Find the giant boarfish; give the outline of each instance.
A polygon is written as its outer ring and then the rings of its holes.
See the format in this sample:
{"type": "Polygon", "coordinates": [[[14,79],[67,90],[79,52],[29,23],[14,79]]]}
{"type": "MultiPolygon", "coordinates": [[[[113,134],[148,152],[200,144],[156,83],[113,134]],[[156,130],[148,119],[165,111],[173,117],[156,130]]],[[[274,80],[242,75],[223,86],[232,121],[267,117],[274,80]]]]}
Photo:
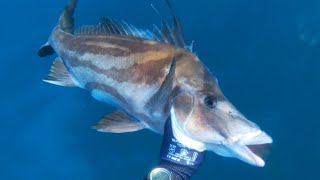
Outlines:
{"type": "Polygon", "coordinates": [[[146,128],[162,135],[166,121],[171,115],[173,133],[178,140],[186,146],[201,151],[208,150],[227,157],[234,157],[256,166],[265,166],[264,160],[253,152],[249,147],[263,144],[272,143],[272,138],[263,131],[255,124],[251,122],[230,103],[220,90],[217,79],[204,65],[192,51],[192,47],[186,45],[180,22],[173,8],[168,0],[166,2],[173,16],[173,21],[172,25],[162,18],[162,28],[154,27],[153,31],[139,29],[123,21],[118,21],[103,17],[97,25],[85,25],[75,30],[73,14],[78,0],[70,0],[62,12],[58,24],[53,30],[46,44],[42,46],[38,52],[39,56],[44,57],[55,53],[59,56],[52,65],[50,74],[44,81],[60,86],[79,87],[90,91],[93,97],[100,101],[115,105],[119,109],[104,117],[95,127],[98,131],[116,133],[131,132],[146,128]]]}

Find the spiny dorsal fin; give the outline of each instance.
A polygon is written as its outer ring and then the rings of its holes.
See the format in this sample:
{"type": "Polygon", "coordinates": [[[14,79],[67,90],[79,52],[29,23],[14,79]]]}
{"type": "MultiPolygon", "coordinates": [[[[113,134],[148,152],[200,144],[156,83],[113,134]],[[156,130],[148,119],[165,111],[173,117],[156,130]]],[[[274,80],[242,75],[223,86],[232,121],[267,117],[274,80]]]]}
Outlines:
{"type": "Polygon", "coordinates": [[[53,84],[57,85],[62,86],[72,87],[77,86],[70,76],[66,68],[63,63],[63,61],[59,58],[57,58],[53,63],[53,64],[51,67],[50,72],[47,78],[46,77],[43,81],[53,84]]]}
{"type": "Polygon", "coordinates": [[[172,93],[172,91],[174,79],[176,64],[176,58],[174,57],[172,61],[170,69],[168,74],[167,75],[160,88],[149,101],[146,105],[146,107],[145,107],[147,111],[159,114],[164,113],[162,112],[168,110],[166,107],[169,105],[170,97],[172,93]]]}
{"type": "Polygon", "coordinates": [[[185,40],[184,35],[184,33],[179,19],[175,12],[173,7],[170,2],[170,0],[166,0],[166,2],[171,11],[171,12],[173,16],[174,21],[174,25],[171,31],[172,31],[173,38],[175,39],[175,42],[179,47],[186,48],[185,40]]]}
{"type": "Polygon", "coordinates": [[[82,26],[78,29],[75,32],[76,35],[118,35],[129,36],[147,39],[152,40],[157,40],[151,32],[152,31],[139,29],[130,24],[129,24],[124,21],[118,21],[110,19],[105,17],[101,17],[99,25],[88,25],[82,26]]]}
{"type": "Polygon", "coordinates": [[[161,41],[165,43],[173,44],[174,46],[174,42],[172,38],[171,33],[170,27],[166,20],[164,18],[159,12],[153,5],[152,3],[151,6],[160,17],[162,21],[162,26],[161,30],[156,26],[154,24],[154,28],[153,33],[157,38],[158,36],[159,41],[161,41]]]}
{"type": "MultiPolygon", "coordinates": [[[[136,27],[123,21],[119,21],[113,20],[105,17],[101,17],[99,25],[86,25],[82,26],[75,31],[75,35],[119,35],[135,37],[145,39],[156,41],[164,43],[171,44],[178,47],[186,49],[192,52],[191,46],[186,46],[185,42],[184,33],[180,22],[175,12],[173,7],[170,2],[170,0],[165,0],[173,16],[173,26],[171,27],[154,7],[152,6],[161,17],[162,19],[162,26],[161,30],[155,26],[152,32],[148,30],[143,30],[136,27]]],[[[66,8],[65,12],[69,12],[62,15],[61,17],[68,17],[66,20],[62,21],[63,19],[61,18],[61,22],[69,22],[70,28],[71,26],[71,21],[72,17],[70,14],[71,11],[66,8]]]]}
{"type": "Polygon", "coordinates": [[[169,43],[178,47],[180,47],[188,50],[192,52],[192,46],[186,46],[184,35],[184,33],[179,19],[175,12],[173,7],[170,2],[170,0],[165,0],[173,16],[173,26],[171,27],[166,21],[156,8],[152,5],[153,8],[156,12],[161,18],[162,20],[162,26],[161,30],[155,26],[154,30],[153,31],[154,36],[158,38],[160,42],[169,43]]]}
{"type": "Polygon", "coordinates": [[[117,110],[117,111],[111,113],[106,116],[95,126],[92,128],[96,129],[101,132],[118,133],[132,132],[140,130],[146,127],[140,122],[134,119],[126,113],[122,111],[117,110]]]}
{"type": "Polygon", "coordinates": [[[80,27],[75,31],[75,35],[97,35],[106,34],[105,31],[104,33],[102,28],[99,27],[101,26],[95,25],[84,25],[80,27]]]}
{"type": "Polygon", "coordinates": [[[165,41],[171,44],[175,45],[175,42],[172,35],[172,32],[171,32],[169,24],[164,20],[162,20],[162,24],[161,33],[165,39],[165,41]]]}

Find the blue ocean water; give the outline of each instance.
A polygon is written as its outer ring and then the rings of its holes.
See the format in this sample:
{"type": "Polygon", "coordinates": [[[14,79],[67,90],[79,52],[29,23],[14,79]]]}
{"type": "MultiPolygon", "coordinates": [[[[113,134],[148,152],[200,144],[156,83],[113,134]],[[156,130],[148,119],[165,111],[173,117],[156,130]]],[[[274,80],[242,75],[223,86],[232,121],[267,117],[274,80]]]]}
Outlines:
{"type": "MultiPolygon", "coordinates": [[[[320,89],[320,34],[320,1],[316,0],[301,1],[295,0],[271,0],[267,1],[245,0],[212,1],[206,0],[174,0],[173,4],[182,22],[188,43],[195,39],[194,49],[205,64],[217,75],[221,87],[226,96],[251,120],[257,123],[274,138],[274,143],[268,151],[265,168],[256,168],[235,159],[224,158],[208,152],[205,160],[194,179],[232,180],[308,179],[319,179],[320,143],[319,93],[320,89]]],[[[37,50],[46,40],[58,20],[59,15],[67,0],[51,1],[18,1],[3,1],[1,6],[0,51],[1,55],[0,68],[1,95],[0,106],[0,179],[8,180],[45,179],[51,180],[64,179],[92,180],[113,179],[141,179],[151,168],[157,164],[162,137],[147,130],[125,134],[108,134],[96,132],[90,128],[103,116],[115,109],[93,99],[87,92],[77,88],[66,88],[51,85],[40,81],[47,74],[54,58],[40,59],[37,55],[37,50]]],[[[76,24],[94,24],[101,15],[124,20],[142,28],[150,28],[154,24],[160,24],[159,16],[150,8],[150,3],[154,3],[165,15],[168,11],[161,0],[80,0],[76,15],[76,24]]]]}

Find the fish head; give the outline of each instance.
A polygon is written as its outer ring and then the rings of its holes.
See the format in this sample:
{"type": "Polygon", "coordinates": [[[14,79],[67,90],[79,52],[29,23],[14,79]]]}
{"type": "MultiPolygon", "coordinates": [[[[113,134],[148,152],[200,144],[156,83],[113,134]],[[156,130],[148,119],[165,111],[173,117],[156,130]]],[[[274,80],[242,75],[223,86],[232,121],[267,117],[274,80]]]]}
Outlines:
{"type": "Polygon", "coordinates": [[[213,90],[191,91],[186,91],[175,97],[172,104],[171,113],[172,124],[173,132],[176,138],[188,147],[201,151],[206,150],[212,151],[219,155],[227,157],[234,157],[255,166],[263,167],[265,163],[263,159],[253,152],[253,147],[259,145],[272,143],[272,138],[260,129],[258,125],[250,121],[233,106],[222,93],[215,80],[215,85],[213,90]]]}

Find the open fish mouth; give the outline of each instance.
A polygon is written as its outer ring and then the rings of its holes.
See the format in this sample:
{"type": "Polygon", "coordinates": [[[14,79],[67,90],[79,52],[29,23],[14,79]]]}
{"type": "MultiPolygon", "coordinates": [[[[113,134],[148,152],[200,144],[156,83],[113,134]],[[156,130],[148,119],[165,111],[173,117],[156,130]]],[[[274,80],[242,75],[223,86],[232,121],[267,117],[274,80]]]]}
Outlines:
{"type": "Polygon", "coordinates": [[[260,130],[253,133],[248,133],[243,135],[239,138],[232,137],[227,139],[224,141],[218,144],[207,144],[207,149],[214,152],[219,155],[226,157],[229,157],[236,158],[254,166],[260,167],[264,167],[265,166],[265,162],[262,158],[261,156],[261,152],[265,152],[265,147],[272,143],[272,138],[264,132],[260,130]],[[255,136],[251,135],[255,134],[255,136]]]}
{"type": "Polygon", "coordinates": [[[259,156],[252,151],[249,146],[245,145],[235,145],[237,146],[233,146],[233,151],[237,154],[238,158],[252,165],[260,167],[263,167],[265,164],[264,160],[259,156]]]}
{"type": "Polygon", "coordinates": [[[249,139],[244,139],[244,141],[240,140],[232,143],[228,143],[224,145],[232,152],[233,156],[234,157],[244,161],[252,165],[260,167],[263,167],[265,164],[264,160],[261,158],[257,152],[258,149],[266,144],[269,144],[273,142],[272,138],[262,131],[258,131],[260,132],[255,136],[249,139]]]}

